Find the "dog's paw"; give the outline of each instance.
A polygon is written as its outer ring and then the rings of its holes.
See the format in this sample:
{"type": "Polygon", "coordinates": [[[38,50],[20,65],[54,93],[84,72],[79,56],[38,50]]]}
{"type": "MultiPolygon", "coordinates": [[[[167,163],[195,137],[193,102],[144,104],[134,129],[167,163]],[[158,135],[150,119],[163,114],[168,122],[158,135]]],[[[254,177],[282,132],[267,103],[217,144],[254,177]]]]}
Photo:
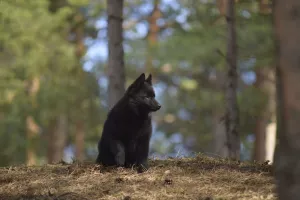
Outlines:
{"type": "Polygon", "coordinates": [[[116,165],[119,166],[124,166],[125,164],[125,158],[124,154],[120,153],[115,156],[116,165]]]}
{"type": "Polygon", "coordinates": [[[148,171],[149,168],[147,164],[141,164],[137,165],[137,171],[138,173],[142,173],[148,171]]]}

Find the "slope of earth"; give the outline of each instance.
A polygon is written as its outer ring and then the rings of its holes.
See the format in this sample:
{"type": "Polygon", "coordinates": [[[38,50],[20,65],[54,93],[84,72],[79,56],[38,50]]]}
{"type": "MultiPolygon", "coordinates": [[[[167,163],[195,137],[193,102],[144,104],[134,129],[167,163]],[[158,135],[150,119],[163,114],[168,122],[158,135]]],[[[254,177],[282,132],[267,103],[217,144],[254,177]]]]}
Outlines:
{"type": "Polygon", "coordinates": [[[275,187],[274,180],[271,174],[271,166],[267,164],[258,164],[212,158],[200,155],[195,158],[172,159],[162,160],[150,160],[150,168],[146,173],[138,174],[135,170],[129,169],[117,168],[105,168],[102,166],[91,163],[76,163],[70,164],[60,163],[53,165],[36,166],[32,167],[20,166],[16,166],[0,168],[0,200],[7,200],[77,200],[146,200],[177,200],[188,199],[195,200],[248,199],[278,199],[274,193],[275,187]]]}

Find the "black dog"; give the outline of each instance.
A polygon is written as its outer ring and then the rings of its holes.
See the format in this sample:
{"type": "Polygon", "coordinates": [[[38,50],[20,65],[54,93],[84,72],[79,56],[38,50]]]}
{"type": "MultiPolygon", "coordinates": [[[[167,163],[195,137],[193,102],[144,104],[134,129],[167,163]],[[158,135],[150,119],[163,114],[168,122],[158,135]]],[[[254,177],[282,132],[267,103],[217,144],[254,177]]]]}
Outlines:
{"type": "Polygon", "coordinates": [[[151,73],[146,80],[144,72],[129,86],[125,94],[116,104],[109,113],[103,129],[102,136],[98,144],[98,149],[99,153],[96,162],[108,166],[119,166],[132,167],[133,165],[138,167],[138,171],[141,172],[148,169],[147,161],[149,150],[149,144],[152,132],[151,118],[150,113],[158,110],[162,107],[155,99],[155,93],[152,86],[152,78],[151,73]]]}

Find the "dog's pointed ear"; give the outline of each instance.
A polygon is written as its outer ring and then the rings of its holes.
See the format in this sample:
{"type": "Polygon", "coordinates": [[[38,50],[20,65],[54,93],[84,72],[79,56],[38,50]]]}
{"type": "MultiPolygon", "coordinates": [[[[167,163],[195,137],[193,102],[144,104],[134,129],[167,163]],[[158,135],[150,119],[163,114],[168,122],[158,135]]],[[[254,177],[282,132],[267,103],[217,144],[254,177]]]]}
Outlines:
{"type": "Polygon", "coordinates": [[[143,72],[128,88],[128,92],[133,92],[133,90],[135,91],[139,89],[140,87],[141,86],[142,86],[145,81],[145,75],[143,72]]]}
{"type": "Polygon", "coordinates": [[[145,81],[151,85],[152,85],[152,75],[150,73],[149,75],[145,81]]]}
{"type": "Polygon", "coordinates": [[[143,72],[132,84],[133,87],[138,88],[145,82],[145,75],[143,72]]]}

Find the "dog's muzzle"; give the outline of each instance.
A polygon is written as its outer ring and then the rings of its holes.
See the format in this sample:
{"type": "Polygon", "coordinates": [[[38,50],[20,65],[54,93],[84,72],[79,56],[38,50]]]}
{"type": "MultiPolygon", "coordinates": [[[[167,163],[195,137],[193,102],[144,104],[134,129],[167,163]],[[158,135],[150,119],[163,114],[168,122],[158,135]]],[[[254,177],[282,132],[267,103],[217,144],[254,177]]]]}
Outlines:
{"type": "Polygon", "coordinates": [[[158,104],[154,106],[152,110],[153,111],[157,111],[162,107],[160,106],[162,105],[158,104]]]}

